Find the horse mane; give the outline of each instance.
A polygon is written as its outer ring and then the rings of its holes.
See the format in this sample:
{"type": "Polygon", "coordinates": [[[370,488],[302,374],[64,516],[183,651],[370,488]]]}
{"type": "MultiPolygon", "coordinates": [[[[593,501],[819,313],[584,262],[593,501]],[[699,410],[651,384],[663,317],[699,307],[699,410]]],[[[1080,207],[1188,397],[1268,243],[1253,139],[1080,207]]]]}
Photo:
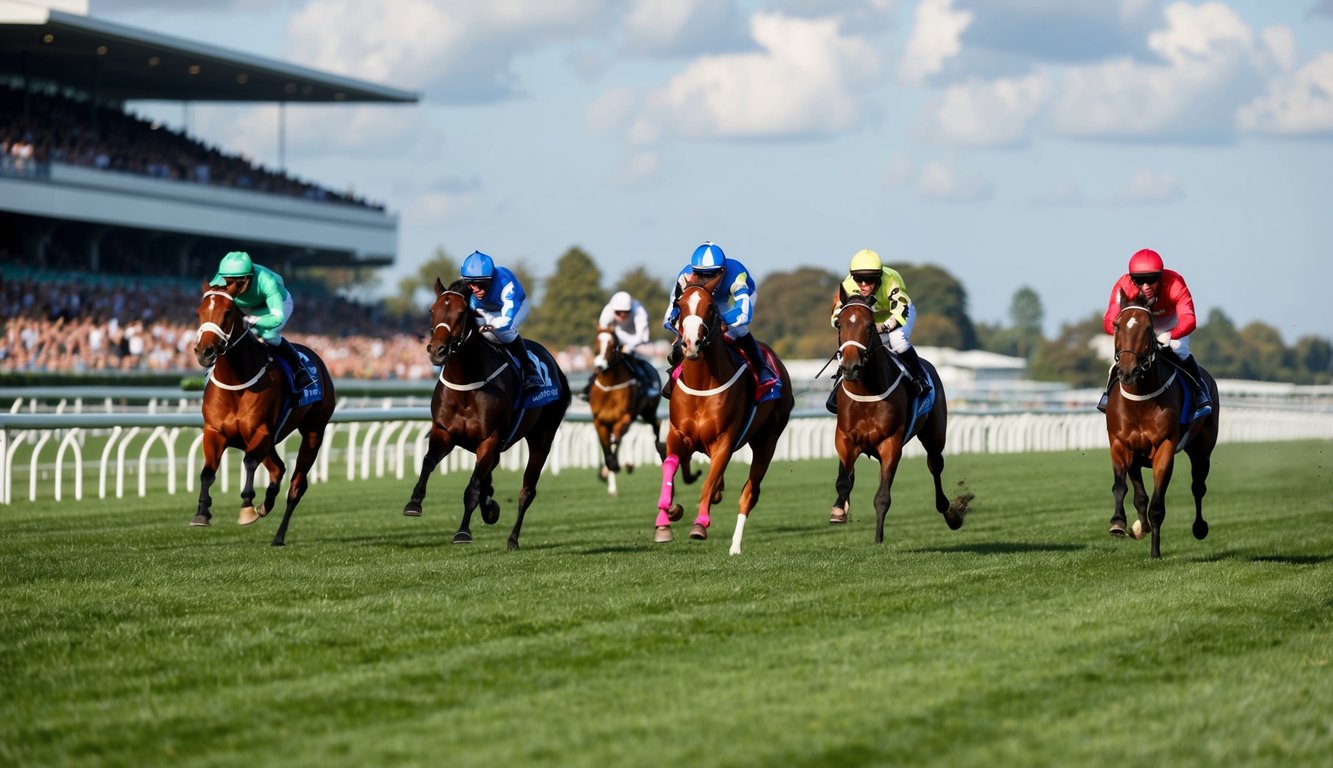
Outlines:
{"type": "Polygon", "coordinates": [[[466,281],[461,278],[460,277],[447,286],[446,290],[449,291],[463,294],[466,298],[469,294],[466,281]]]}
{"type": "Polygon", "coordinates": [[[706,276],[695,273],[691,273],[687,278],[686,287],[695,286],[707,287],[710,291],[722,277],[723,273],[719,272],[716,276],[706,276]]]}

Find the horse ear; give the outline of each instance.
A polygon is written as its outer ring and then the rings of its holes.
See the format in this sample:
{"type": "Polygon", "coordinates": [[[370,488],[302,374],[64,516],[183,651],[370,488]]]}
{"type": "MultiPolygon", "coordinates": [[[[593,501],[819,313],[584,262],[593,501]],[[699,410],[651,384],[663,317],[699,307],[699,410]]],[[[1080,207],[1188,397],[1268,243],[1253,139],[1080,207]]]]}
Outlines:
{"type": "Polygon", "coordinates": [[[201,295],[209,292],[211,289],[210,283],[206,280],[201,284],[201,295]]]}
{"type": "Polygon", "coordinates": [[[1119,307],[1123,310],[1126,306],[1128,302],[1128,298],[1123,290],[1118,288],[1117,291],[1117,300],[1119,307]]]}
{"type": "Polygon", "coordinates": [[[435,280],[434,289],[436,294],[439,295],[445,291],[445,287],[439,277],[437,276],[435,280]]]}

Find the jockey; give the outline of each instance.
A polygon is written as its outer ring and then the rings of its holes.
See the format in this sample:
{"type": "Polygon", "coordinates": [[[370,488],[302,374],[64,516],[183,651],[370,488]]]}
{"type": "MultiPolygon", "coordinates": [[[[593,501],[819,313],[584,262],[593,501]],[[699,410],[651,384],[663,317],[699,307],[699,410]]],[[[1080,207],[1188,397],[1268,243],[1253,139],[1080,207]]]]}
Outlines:
{"type": "MultiPolygon", "coordinates": [[[[722,319],[726,327],[725,334],[747,357],[758,375],[758,403],[777,397],[779,378],[769,367],[748,327],[753,315],[756,288],[744,264],[734,259],[728,259],[720,247],[709,241],[697,247],[692,256],[690,264],[683,268],[677,278],[664,320],[664,327],[673,334],[677,334],[674,324],[680,313],[676,303],[692,275],[708,278],[721,275],[713,291],[713,301],[723,308],[722,319]]],[[[673,370],[681,361],[680,339],[677,335],[668,360],[669,367],[673,370]]],[[[669,398],[673,380],[668,380],[662,396],[669,398]]]]}
{"type": "Polygon", "coordinates": [[[313,383],[305,366],[291,343],[282,337],[280,332],[289,322],[294,305],[292,296],[286,288],[282,277],[272,270],[254,262],[246,251],[231,251],[221,259],[216,275],[209,282],[209,287],[218,287],[231,296],[243,316],[243,322],[252,333],[268,345],[275,358],[280,355],[287,361],[293,375],[295,390],[302,391],[313,383]]]}
{"type": "MultiPolygon", "coordinates": [[[[649,324],[647,309],[626,291],[617,291],[601,311],[597,325],[602,328],[613,328],[619,345],[638,377],[648,379],[649,389],[644,396],[655,398],[659,396],[660,379],[650,365],[637,354],[637,347],[649,343],[649,324]]],[[[587,399],[596,376],[595,370],[583,392],[584,399],[587,399]]]]}
{"type": "MultiPolygon", "coordinates": [[[[1163,260],[1157,252],[1144,248],[1135,253],[1129,261],[1128,273],[1120,277],[1113,288],[1104,319],[1104,330],[1109,334],[1115,334],[1115,323],[1120,311],[1120,295],[1132,299],[1142,295],[1149,305],[1158,342],[1173,351],[1178,359],[1176,366],[1190,379],[1195,397],[1194,419],[1198,419],[1211,413],[1213,409],[1209,393],[1203,383],[1197,362],[1189,351],[1189,335],[1198,327],[1191,293],[1182,276],[1174,271],[1164,269],[1163,260]]],[[[1112,375],[1097,407],[1102,413],[1106,412],[1112,375]]]]}
{"type": "MultiPolygon", "coordinates": [[[[918,353],[909,341],[919,315],[905,290],[904,280],[897,271],[883,263],[880,256],[874,250],[864,249],[854,254],[850,262],[848,274],[842,282],[842,288],[849,295],[874,296],[874,318],[882,340],[906,366],[917,395],[923,395],[931,389],[930,381],[923,368],[918,353]]],[[[841,302],[836,298],[831,323],[836,327],[841,302]]],[[[836,385],[829,401],[829,411],[835,411],[836,385]]]]}
{"type": "Polygon", "coordinates": [[[541,388],[543,383],[528,354],[518,329],[529,313],[525,291],[515,275],[505,267],[495,265],[492,257],[479,251],[475,251],[464,260],[460,273],[461,278],[472,292],[467,303],[481,326],[480,331],[487,340],[504,347],[520,364],[524,392],[541,388]]]}

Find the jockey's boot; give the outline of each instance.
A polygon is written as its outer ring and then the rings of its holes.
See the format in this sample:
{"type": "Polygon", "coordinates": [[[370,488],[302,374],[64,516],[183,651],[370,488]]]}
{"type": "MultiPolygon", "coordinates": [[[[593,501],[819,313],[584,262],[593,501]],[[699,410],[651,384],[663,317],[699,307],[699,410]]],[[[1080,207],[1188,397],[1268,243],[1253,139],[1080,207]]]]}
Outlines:
{"type": "Polygon", "coordinates": [[[768,368],[766,360],[753,334],[748,333],[736,341],[741,349],[754,367],[758,378],[758,387],[757,400],[762,401],[768,393],[779,382],[775,372],[768,368]]]}
{"type": "Polygon", "coordinates": [[[662,386],[661,397],[669,400],[674,387],[675,375],[674,377],[675,370],[683,360],[683,350],[680,337],[677,337],[674,341],[666,360],[667,364],[666,370],[667,376],[666,383],[662,386]]]}
{"type": "Polygon", "coordinates": [[[1179,367],[1191,380],[1195,398],[1195,408],[1191,420],[1197,420],[1212,413],[1213,409],[1209,393],[1200,373],[1197,361],[1192,354],[1179,361],[1179,367]]]}
{"type": "Polygon", "coordinates": [[[299,393],[314,384],[295,347],[285,338],[281,338],[275,349],[287,362],[292,372],[294,389],[299,393]]]}
{"type": "Polygon", "coordinates": [[[628,359],[636,370],[638,379],[645,385],[643,396],[654,401],[660,397],[661,379],[654,366],[648,361],[635,354],[629,354],[628,359]]]}
{"type": "Polygon", "coordinates": [[[1109,391],[1114,381],[1115,377],[1114,368],[1108,376],[1107,384],[1096,407],[1101,413],[1106,413],[1109,399],[1109,391]]]}
{"type": "Polygon", "coordinates": [[[919,356],[914,347],[908,346],[906,350],[897,354],[906,366],[911,376],[912,383],[917,395],[923,396],[930,391],[931,387],[929,379],[925,373],[919,356]]]}
{"type": "Polygon", "coordinates": [[[525,393],[542,388],[543,383],[530,358],[522,338],[516,335],[512,341],[503,346],[518,360],[521,366],[522,388],[525,393]]]}
{"type": "Polygon", "coordinates": [[[826,402],[826,409],[833,415],[837,415],[837,392],[842,377],[840,373],[836,373],[834,377],[833,385],[829,396],[826,402]]]}
{"type": "Polygon", "coordinates": [[[589,378],[587,383],[579,395],[582,400],[587,401],[590,399],[590,393],[596,377],[596,372],[594,372],[589,378]]]}

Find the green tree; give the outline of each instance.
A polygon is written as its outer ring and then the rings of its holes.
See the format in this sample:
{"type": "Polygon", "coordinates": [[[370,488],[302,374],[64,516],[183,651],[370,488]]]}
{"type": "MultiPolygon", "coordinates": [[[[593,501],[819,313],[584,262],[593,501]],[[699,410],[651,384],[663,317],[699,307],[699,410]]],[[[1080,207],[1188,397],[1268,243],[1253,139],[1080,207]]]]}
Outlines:
{"type": "Polygon", "coordinates": [[[431,258],[422,263],[414,274],[400,279],[397,294],[386,298],[384,304],[387,313],[394,317],[410,320],[419,319],[428,308],[435,298],[434,285],[437,276],[446,286],[459,276],[459,264],[441,248],[437,248],[431,258]]]}
{"type": "Polygon", "coordinates": [[[1279,332],[1273,327],[1257,321],[1249,324],[1241,330],[1238,337],[1241,345],[1241,377],[1254,380],[1279,381],[1291,381],[1294,375],[1291,352],[1284,346],[1279,332]]]}
{"type": "Polygon", "coordinates": [[[556,261],[554,273],[548,278],[541,302],[535,305],[521,332],[527,337],[557,349],[570,345],[588,345],[592,340],[598,315],[607,298],[601,287],[601,272],[588,254],[577,246],[573,246],[556,261]]]}
{"type": "Polygon", "coordinates": [[[1328,339],[1308,335],[1298,339],[1293,350],[1298,369],[1298,383],[1327,384],[1333,379],[1333,346],[1328,339]]]}
{"type": "Polygon", "coordinates": [[[749,328],[757,339],[769,344],[780,357],[801,358],[826,358],[836,350],[837,335],[830,322],[833,304],[840,278],[825,270],[806,266],[791,272],[773,273],[757,287],[755,316],[749,328]]]}
{"type": "Polygon", "coordinates": [[[1028,365],[1028,376],[1034,380],[1063,381],[1078,387],[1102,387],[1106,384],[1109,364],[1096,353],[1095,341],[1105,335],[1102,312],[1095,312],[1083,321],[1063,325],[1057,337],[1050,341],[1043,341],[1038,347],[1028,365]]]}
{"type": "Polygon", "coordinates": [[[1206,322],[1198,326],[1190,337],[1191,352],[1200,364],[1216,377],[1227,378],[1240,378],[1242,374],[1237,337],[1238,332],[1230,318],[1220,309],[1214,308],[1209,312],[1206,322]]]}
{"type": "Polygon", "coordinates": [[[976,331],[967,311],[967,294],[961,283],[943,268],[932,264],[892,266],[903,276],[907,291],[919,313],[912,340],[913,344],[955,347],[959,349],[977,349],[978,343],[976,331]],[[932,315],[941,319],[927,322],[923,329],[923,322],[932,315]]]}
{"type": "Polygon", "coordinates": [[[644,306],[648,314],[651,339],[669,339],[670,335],[662,326],[662,320],[670,295],[670,289],[659,280],[651,276],[644,266],[640,265],[621,276],[606,298],[609,302],[610,294],[623,289],[644,306]]]}
{"type": "Polygon", "coordinates": [[[1044,310],[1040,298],[1033,288],[1025,285],[1019,288],[1012,297],[1009,309],[1009,316],[1016,344],[1016,352],[1021,357],[1030,358],[1038,344],[1043,340],[1042,325],[1044,318],[1044,310]]]}

